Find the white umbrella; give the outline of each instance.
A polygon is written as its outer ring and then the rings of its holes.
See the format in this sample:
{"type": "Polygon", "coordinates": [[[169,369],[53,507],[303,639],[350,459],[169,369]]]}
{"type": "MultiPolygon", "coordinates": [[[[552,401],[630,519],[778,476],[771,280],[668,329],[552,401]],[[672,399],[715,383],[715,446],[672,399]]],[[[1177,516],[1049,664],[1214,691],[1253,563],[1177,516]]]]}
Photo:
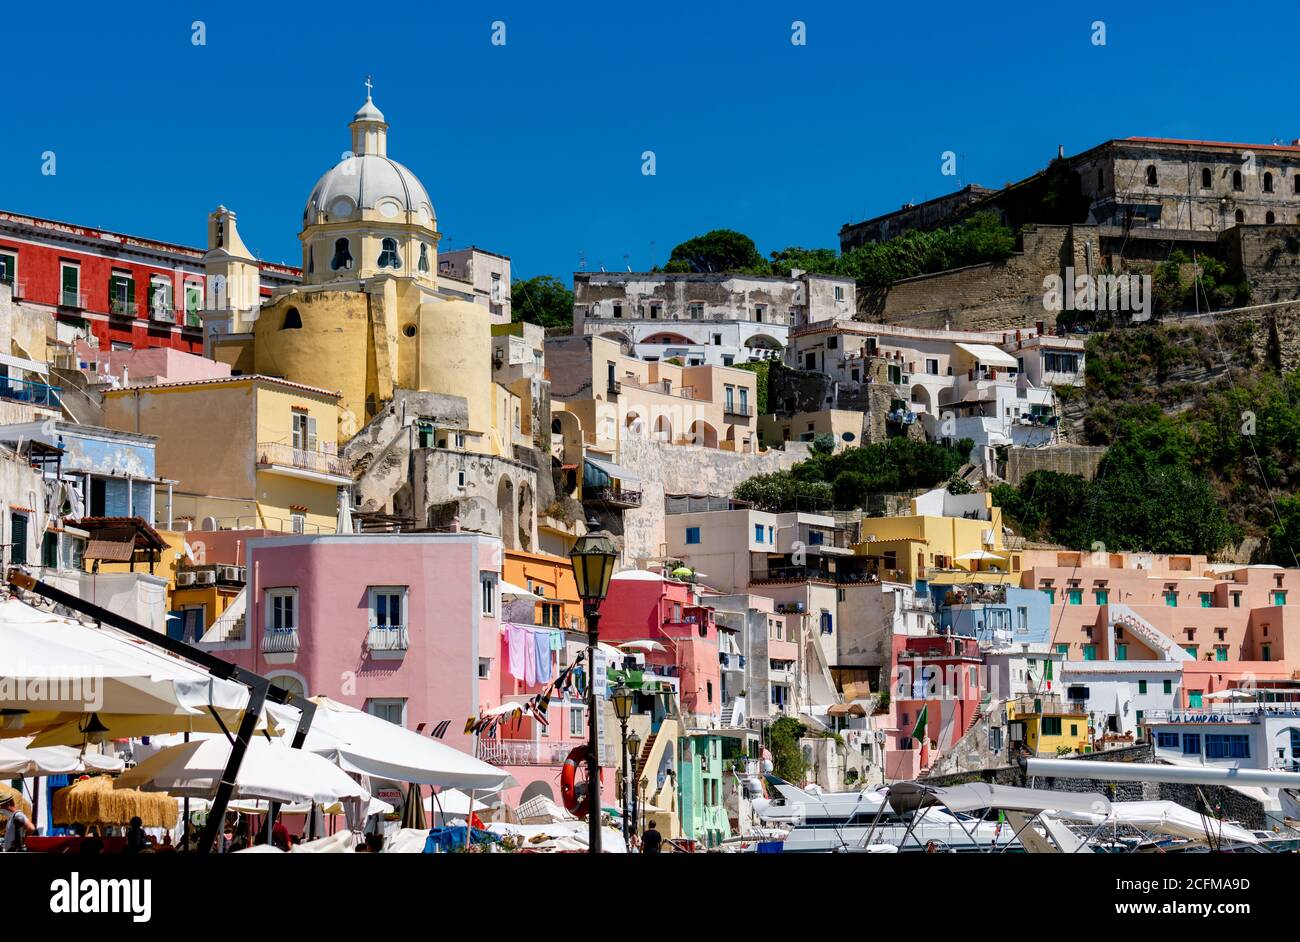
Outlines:
{"type": "Polygon", "coordinates": [[[1250,692],[1237,688],[1231,688],[1221,691],[1206,693],[1202,696],[1204,700],[1218,700],[1222,699],[1231,700],[1254,700],[1257,696],[1250,692]]]}
{"type": "MultiPolygon", "coordinates": [[[[370,800],[369,791],[335,765],[313,753],[262,739],[253,739],[249,743],[237,775],[232,799],[262,799],[287,803],[314,802],[326,805],[348,799],[370,800]]],[[[147,791],[163,791],[175,796],[211,797],[215,795],[230,754],[230,745],[225,739],[206,738],[167,748],[130,769],[116,780],[115,787],[137,787],[147,791]]]]}
{"type": "Polygon", "coordinates": [[[323,696],[312,698],[318,707],[303,748],[323,756],[347,770],[391,781],[492,791],[515,783],[513,777],[498,768],[440,742],[323,696]]]}
{"type": "MultiPolygon", "coordinates": [[[[467,818],[471,809],[471,801],[468,795],[457,789],[443,789],[438,793],[436,802],[429,796],[424,798],[424,806],[426,811],[432,813],[440,812],[445,816],[452,816],[467,818]]],[[[488,811],[492,806],[475,799],[472,804],[473,812],[488,811]]]]}
{"type": "Polygon", "coordinates": [[[0,775],[28,777],[96,771],[121,771],[126,763],[120,758],[88,752],[83,755],[78,749],[68,746],[29,748],[30,739],[0,740],[0,775]]]}
{"type": "Polygon", "coordinates": [[[537,593],[504,580],[500,580],[498,583],[502,597],[507,597],[537,599],[538,597],[537,593]]]}
{"type": "Polygon", "coordinates": [[[617,646],[623,650],[635,650],[665,652],[666,648],[660,643],[652,640],[635,640],[627,642],[621,643],[617,646]]]}
{"type": "Polygon", "coordinates": [[[957,560],[970,560],[974,561],[999,560],[1006,558],[1003,554],[999,554],[983,550],[977,550],[954,557],[957,560]]]}

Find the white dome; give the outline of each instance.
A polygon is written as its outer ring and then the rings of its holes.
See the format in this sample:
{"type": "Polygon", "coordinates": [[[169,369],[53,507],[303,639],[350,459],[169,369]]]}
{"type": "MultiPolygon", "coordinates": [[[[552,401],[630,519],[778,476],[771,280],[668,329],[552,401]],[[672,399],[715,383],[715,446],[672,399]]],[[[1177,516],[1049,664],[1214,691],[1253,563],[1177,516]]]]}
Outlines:
{"type": "Polygon", "coordinates": [[[346,158],[321,177],[313,189],[304,211],[304,222],[309,225],[321,221],[338,221],[352,217],[359,210],[372,210],[395,219],[404,213],[415,213],[419,224],[433,228],[435,224],[434,212],[426,190],[415,175],[403,165],[383,155],[368,153],[346,158]]]}

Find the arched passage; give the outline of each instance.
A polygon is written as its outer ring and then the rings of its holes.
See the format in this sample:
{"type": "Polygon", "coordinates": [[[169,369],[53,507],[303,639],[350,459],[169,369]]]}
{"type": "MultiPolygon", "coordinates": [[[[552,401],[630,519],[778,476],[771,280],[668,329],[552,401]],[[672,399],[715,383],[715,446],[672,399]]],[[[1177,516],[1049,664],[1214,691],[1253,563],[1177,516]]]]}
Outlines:
{"type": "Polygon", "coordinates": [[[693,444],[714,448],[718,448],[718,437],[717,430],[706,421],[699,419],[692,423],[690,430],[690,437],[693,444]]]}

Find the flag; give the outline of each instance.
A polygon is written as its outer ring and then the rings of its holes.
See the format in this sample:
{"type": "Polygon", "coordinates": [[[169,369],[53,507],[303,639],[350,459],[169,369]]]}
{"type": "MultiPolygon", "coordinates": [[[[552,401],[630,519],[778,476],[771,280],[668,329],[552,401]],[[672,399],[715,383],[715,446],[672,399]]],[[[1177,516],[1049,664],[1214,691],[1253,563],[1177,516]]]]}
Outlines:
{"type": "Polygon", "coordinates": [[[928,704],[925,704],[919,714],[911,734],[911,739],[920,740],[925,736],[928,723],[928,704]]]}

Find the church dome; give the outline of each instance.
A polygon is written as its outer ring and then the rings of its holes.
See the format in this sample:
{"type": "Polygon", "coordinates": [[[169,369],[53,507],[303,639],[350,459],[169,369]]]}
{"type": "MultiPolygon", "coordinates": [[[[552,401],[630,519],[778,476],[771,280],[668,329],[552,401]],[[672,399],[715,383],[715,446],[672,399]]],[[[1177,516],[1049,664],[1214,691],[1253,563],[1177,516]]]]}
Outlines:
{"type": "Polygon", "coordinates": [[[405,166],[386,155],[387,122],[367,93],[367,99],[354,116],[349,126],[352,133],[352,156],[347,156],[318,180],[309,197],[304,212],[304,225],[343,221],[358,217],[361,212],[373,212],[384,218],[436,229],[436,218],[426,190],[415,175],[405,166]]]}
{"type": "Polygon", "coordinates": [[[433,228],[435,219],[429,196],[418,178],[408,168],[386,156],[370,153],[346,158],[321,177],[312,190],[305,209],[304,220],[306,224],[345,220],[353,217],[359,211],[375,211],[394,220],[408,221],[404,214],[414,214],[416,223],[433,228]]]}

